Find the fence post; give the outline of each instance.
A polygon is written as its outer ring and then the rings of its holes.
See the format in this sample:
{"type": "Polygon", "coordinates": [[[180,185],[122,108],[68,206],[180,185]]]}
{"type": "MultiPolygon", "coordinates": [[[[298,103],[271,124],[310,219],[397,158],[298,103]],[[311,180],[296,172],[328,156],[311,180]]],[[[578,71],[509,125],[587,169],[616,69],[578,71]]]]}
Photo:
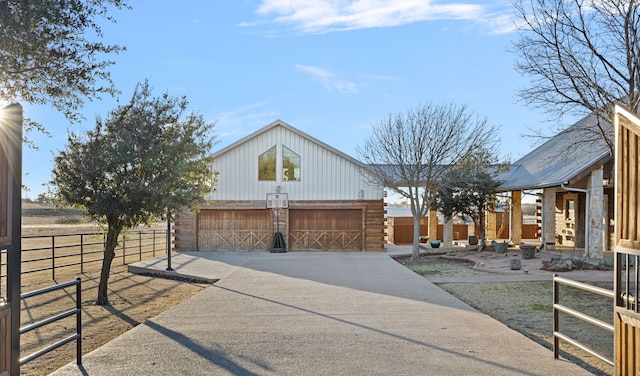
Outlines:
{"type": "Polygon", "coordinates": [[[556,335],[559,331],[559,311],[555,307],[559,302],[559,285],[555,278],[558,277],[558,274],[553,274],[553,306],[554,304],[553,311],[553,347],[554,359],[559,359],[559,339],[556,335]]]}
{"type": "Polygon", "coordinates": [[[122,264],[125,265],[126,265],[126,258],[125,260],[126,252],[126,235],[125,233],[122,237],[122,264]]]}
{"type": "Polygon", "coordinates": [[[81,366],[82,362],[82,319],[81,314],[82,310],[82,295],[81,280],[79,276],[76,280],[78,282],[76,286],[77,302],[76,307],[78,312],[76,316],[76,323],[77,327],[76,331],[78,335],[76,346],[77,347],[76,351],[77,355],[76,364],[81,366]]]}
{"type": "Polygon", "coordinates": [[[52,252],[52,280],[55,280],[55,236],[51,236],[52,252]]]}
{"type": "Polygon", "coordinates": [[[171,221],[169,213],[169,211],[167,208],[167,221],[166,240],[167,262],[167,266],[166,270],[169,271],[173,271],[174,269],[172,268],[171,259],[171,238],[170,240],[171,234],[171,221]]]}
{"type": "Polygon", "coordinates": [[[84,234],[80,234],[80,242],[81,240],[80,249],[80,259],[81,273],[84,273],[84,256],[83,258],[84,252],[84,234]]]}

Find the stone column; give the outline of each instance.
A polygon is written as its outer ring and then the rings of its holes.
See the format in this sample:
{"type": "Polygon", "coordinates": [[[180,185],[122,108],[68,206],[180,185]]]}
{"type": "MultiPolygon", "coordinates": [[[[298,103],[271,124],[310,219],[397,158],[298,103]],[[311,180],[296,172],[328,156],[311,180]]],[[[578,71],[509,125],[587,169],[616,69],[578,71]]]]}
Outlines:
{"type": "Polygon", "coordinates": [[[390,243],[394,244],[395,243],[394,224],[395,218],[393,217],[387,217],[386,220],[386,243],[390,243]]]}
{"type": "Polygon", "coordinates": [[[544,239],[542,239],[542,227],[543,229],[542,220],[542,197],[537,195],[536,200],[536,222],[537,226],[536,239],[540,241],[540,247],[543,247],[544,243],[544,239]]]}
{"type": "Polygon", "coordinates": [[[429,210],[428,219],[428,234],[429,240],[437,240],[437,224],[438,226],[437,212],[434,210],[429,210]]]}
{"type": "Polygon", "coordinates": [[[511,215],[510,232],[510,238],[511,242],[515,245],[520,245],[522,242],[522,225],[523,221],[522,210],[522,191],[511,191],[512,205],[511,215]]]}
{"type": "Polygon", "coordinates": [[[445,248],[452,247],[453,245],[453,220],[451,219],[447,220],[445,217],[445,221],[443,227],[443,245],[445,248]]]}
{"type": "Polygon", "coordinates": [[[604,241],[603,236],[605,204],[603,186],[603,169],[602,168],[592,171],[588,181],[587,189],[589,195],[589,199],[587,203],[587,216],[586,220],[589,233],[584,235],[587,240],[586,251],[587,257],[603,259],[604,241]]]}
{"type": "Polygon", "coordinates": [[[176,211],[174,222],[174,246],[176,251],[198,251],[198,244],[197,240],[198,236],[197,213],[185,208],[183,208],[177,212],[176,211]]]}
{"type": "Polygon", "coordinates": [[[543,232],[542,237],[543,246],[545,250],[552,250],[555,248],[556,236],[556,221],[555,217],[556,213],[556,188],[546,188],[543,190],[542,211],[542,220],[543,224],[542,229],[543,232]]]}

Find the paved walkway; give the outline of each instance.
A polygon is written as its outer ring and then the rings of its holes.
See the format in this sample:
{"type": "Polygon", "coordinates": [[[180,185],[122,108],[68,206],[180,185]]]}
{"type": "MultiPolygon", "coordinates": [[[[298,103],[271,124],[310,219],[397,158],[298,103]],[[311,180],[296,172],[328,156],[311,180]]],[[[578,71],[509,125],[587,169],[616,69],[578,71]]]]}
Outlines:
{"type": "MultiPolygon", "coordinates": [[[[590,375],[587,371],[564,360],[554,360],[552,352],[463,303],[393,260],[385,253],[306,253],[203,252],[175,254],[172,258],[173,273],[220,280],[215,284],[180,304],[149,320],[83,357],[83,365],[68,364],[52,375],[412,375],[590,375]]],[[[157,258],[132,265],[146,271],[162,273],[168,264],[165,258],[157,258]]]]}

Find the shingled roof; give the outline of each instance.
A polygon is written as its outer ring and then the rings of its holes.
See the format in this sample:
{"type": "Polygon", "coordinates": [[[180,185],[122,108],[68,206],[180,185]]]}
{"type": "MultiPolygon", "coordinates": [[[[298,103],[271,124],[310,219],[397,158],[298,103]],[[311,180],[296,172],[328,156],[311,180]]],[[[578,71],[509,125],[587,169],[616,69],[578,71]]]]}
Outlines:
{"type": "MultiPolygon", "coordinates": [[[[498,191],[507,191],[548,188],[565,184],[570,184],[579,177],[605,163],[612,158],[609,147],[602,137],[594,137],[594,133],[597,129],[595,115],[589,115],[541,145],[511,165],[510,170],[498,178],[504,182],[499,186],[498,191]]],[[[608,123],[609,128],[607,136],[613,138],[613,127],[608,123]]]]}

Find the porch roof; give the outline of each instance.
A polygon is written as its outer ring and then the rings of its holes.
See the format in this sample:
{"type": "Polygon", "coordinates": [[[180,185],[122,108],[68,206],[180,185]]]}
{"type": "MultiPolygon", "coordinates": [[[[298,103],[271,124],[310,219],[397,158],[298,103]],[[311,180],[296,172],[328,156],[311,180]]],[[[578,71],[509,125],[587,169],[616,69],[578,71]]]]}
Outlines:
{"type": "MultiPolygon", "coordinates": [[[[545,188],[574,183],[587,172],[599,167],[612,158],[609,148],[603,138],[597,135],[596,115],[589,115],[547,141],[511,165],[509,171],[502,174],[498,179],[504,182],[499,186],[498,191],[508,191],[545,188]]],[[[613,138],[613,128],[610,123],[606,123],[608,127],[607,137],[613,138]]]]}

